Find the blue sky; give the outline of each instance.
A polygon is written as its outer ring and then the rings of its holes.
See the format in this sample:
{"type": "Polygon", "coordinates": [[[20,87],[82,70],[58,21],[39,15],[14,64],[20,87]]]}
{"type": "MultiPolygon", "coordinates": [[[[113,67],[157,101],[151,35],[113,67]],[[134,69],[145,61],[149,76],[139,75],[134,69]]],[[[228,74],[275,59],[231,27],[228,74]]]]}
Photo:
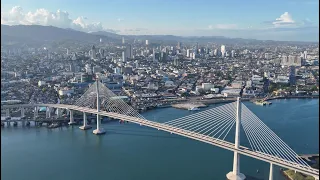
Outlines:
{"type": "Polygon", "coordinates": [[[319,0],[270,0],[266,1],[258,0],[231,0],[227,1],[205,0],[92,0],[88,1],[74,0],[51,0],[47,1],[33,0],[1,0],[1,14],[2,12],[1,24],[29,24],[52,25],[65,28],[70,27],[78,30],[89,31],[105,30],[112,31],[122,34],[167,34],[187,36],[203,36],[217,35],[229,37],[235,37],[261,39],[286,40],[318,41],[319,17],[319,0]],[[58,8],[62,11],[57,12],[58,8]]]}

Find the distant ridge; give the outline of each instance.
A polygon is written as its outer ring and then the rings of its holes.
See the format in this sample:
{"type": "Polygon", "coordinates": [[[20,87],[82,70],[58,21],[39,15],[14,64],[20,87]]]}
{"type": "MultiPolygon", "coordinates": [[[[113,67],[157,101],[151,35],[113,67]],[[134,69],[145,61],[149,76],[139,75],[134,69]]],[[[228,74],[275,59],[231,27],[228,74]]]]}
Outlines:
{"type": "Polygon", "coordinates": [[[243,43],[265,43],[263,44],[280,43],[290,44],[293,43],[298,44],[312,43],[310,42],[277,41],[267,40],[244,39],[240,38],[229,38],[221,36],[191,36],[187,37],[185,36],[163,35],[121,35],[111,32],[104,31],[92,32],[88,33],[75,30],[70,28],[66,29],[56,27],[52,26],[30,25],[15,25],[11,26],[7,25],[1,25],[1,43],[5,43],[10,41],[27,43],[40,42],[61,41],[68,40],[81,41],[90,43],[94,43],[98,42],[101,37],[105,42],[110,41],[116,42],[120,42],[122,37],[125,37],[126,42],[131,41],[134,39],[146,40],[147,39],[154,43],[159,43],[163,42],[176,43],[177,41],[184,42],[194,42],[202,43],[211,42],[228,44],[243,43]]]}

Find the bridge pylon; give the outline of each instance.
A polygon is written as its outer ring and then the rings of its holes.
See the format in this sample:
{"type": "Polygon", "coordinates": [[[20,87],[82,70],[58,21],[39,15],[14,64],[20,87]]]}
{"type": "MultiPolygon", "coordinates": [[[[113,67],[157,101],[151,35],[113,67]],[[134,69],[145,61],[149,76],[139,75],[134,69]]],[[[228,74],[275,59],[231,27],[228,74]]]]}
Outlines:
{"type": "MultiPolygon", "coordinates": [[[[97,135],[104,134],[107,132],[102,128],[100,127],[101,123],[100,117],[98,113],[97,116],[97,129],[96,129],[92,132],[97,135]]],[[[98,78],[96,81],[96,88],[97,102],[96,100],[97,106],[97,112],[100,112],[100,107],[99,92],[98,78]]]]}
{"type": "MultiPolygon", "coordinates": [[[[233,171],[229,172],[226,176],[228,179],[229,180],[243,180],[247,177],[244,174],[240,173],[240,156],[237,151],[234,151],[233,167],[233,171]]],[[[235,139],[235,149],[239,149],[240,143],[240,132],[241,114],[241,100],[239,96],[237,99],[236,120],[235,139]]]]}

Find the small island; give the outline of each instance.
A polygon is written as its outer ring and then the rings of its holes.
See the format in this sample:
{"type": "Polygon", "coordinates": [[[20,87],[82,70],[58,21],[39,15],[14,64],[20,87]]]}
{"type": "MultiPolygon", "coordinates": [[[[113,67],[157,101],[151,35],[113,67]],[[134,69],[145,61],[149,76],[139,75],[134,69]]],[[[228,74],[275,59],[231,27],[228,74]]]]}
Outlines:
{"type": "MultiPolygon", "coordinates": [[[[287,170],[283,171],[283,173],[288,179],[293,180],[315,180],[315,178],[314,177],[302,174],[303,173],[296,172],[293,170],[287,170]]],[[[300,157],[306,161],[310,166],[316,169],[319,169],[319,154],[312,154],[308,155],[300,155],[300,157]]]]}

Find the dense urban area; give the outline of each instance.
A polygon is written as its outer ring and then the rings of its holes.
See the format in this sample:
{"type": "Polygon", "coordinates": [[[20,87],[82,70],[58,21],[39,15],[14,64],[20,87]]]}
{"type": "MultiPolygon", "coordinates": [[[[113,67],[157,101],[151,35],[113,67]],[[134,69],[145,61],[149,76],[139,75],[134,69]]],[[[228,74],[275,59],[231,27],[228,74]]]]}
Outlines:
{"type": "Polygon", "coordinates": [[[319,80],[319,69],[318,65],[319,49],[318,44],[308,43],[294,45],[278,44],[233,44],[225,45],[212,42],[204,43],[176,42],[176,44],[154,43],[146,39],[135,39],[127,42],[125,36],[119,43],[105,42],[102,37],[95,43],[64,43],[60,45],[56,43],[46,44],[36,47],[26,45],[17,47],[11,45],[1,46],[1,97],[2,103],[55,103],[73,104],[97,78],[110,89],[137,109],[142,110],[152,107],[163,106],[181,101],[204,101],[208,99],[223,99],[238,96],[243,88],[243,96],[251,98],[257,97],[302,96],[318,96],[319,80]]]}

